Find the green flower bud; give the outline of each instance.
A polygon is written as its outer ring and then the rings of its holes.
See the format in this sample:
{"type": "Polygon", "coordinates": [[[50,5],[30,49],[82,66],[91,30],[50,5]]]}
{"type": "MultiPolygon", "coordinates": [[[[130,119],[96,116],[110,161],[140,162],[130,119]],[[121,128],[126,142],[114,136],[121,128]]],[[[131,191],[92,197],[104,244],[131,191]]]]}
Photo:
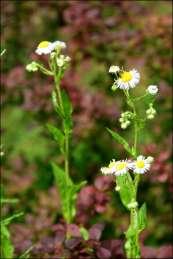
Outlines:
{"type": "Polygon", "coordinates": [[[30,64],[26,65],[26,70],[29,72],[33,72],[38,71],[38,63],[34,61],[33,60],[30,64]]]}

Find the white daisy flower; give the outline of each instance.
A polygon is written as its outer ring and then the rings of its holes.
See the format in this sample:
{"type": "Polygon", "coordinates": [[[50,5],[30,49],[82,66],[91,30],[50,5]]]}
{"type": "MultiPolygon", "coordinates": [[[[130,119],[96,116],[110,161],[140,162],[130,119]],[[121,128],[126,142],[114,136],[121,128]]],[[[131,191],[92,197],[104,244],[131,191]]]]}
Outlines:
{"type": "Polygon", "coordinates": [[[158,86],[154,85],[150,85],[149,87],[148,85],[147,91],[150,93],[148,94],[155,95],[158,93],[158,86]]]}
{"type": "Polygon", "coordinates": [[[115,81],[118,88],[119,87],[121,89],[129,90],[127,89],[132,88],[133,88],[139,83],[140,79],[140,75],[138,71],[134,69],[133,69],[129,71],[123,71],[120,73],[120,77],[115,81]]]}
{"type": "Polygon", "coordinates": [[[101,168],[101,172],[106,175],[109,174],[115,174],[115,167],[116,163],[114,159],[109,163],[109,166],[107,167],[103,167],[101,168]]]}
{"type": "Polygon", "coordinates": [[[35,52],[39,55],[45,54],[49,54],[54,50],[57,48],[58,48],[62,49],[66,47],[66,44],[65,43],[60,41],[56,41],[52,43],[48,41],[43,41],[39,43],[35,52]]]}
{"type": "Polygon", "coordinates": [[[115,74],[120,71],[120,70],[119,66],[111,66],[109,69],[109,73],[115,73],[115,74]]]}
{"type": "Polygon", "coordinates": [[[152,161],[153,163],[153,159],[154,158],[150,157],[145,158],[145,157],[141,155],[137,157],[137,160],[131,163],[130,167],[134,172],[135,173],[139,174],[143,174],[150,169],[151,165],[152,161]]]}
{"type": "Polygon", "coordinates": [[[130,167],[129,166],[129,161],[125,160],[122,160],[118,161],[113,163],[115,163],[114,168],[114,172],[115,170],[114,174],[118,176],[119,175],[120,175],[124,174],[128,172],[130,167]]]}
{"type": "Polygon", "coordinates": [[[48,54],[52,52],[52,43],[48,41],[42,41],[42,43],[41,41],[37,47],[36,51],[35,51],[38,55],[47,54],[48,54]]]}

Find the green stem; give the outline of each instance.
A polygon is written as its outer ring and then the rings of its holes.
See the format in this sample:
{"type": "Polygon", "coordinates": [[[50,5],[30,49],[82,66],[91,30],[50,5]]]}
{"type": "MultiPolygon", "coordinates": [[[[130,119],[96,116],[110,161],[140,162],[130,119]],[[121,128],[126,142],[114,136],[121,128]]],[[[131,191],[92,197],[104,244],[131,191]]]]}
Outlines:
{"type": "MultiPolygon", "coordinates": [[[[63,122],[63,130],[65,138],[65,145],[64,143],[65,149],[65,153],[64,164],[66,176],[66,180],[68,180],[69,172],[69,134],[66,132],[64,124],[64,120],[63,122]]],[[[60,82],[62,70],[61,72],[60,68],[57,75],[56,73],[56,69],[54,72],[54,78],[58,100],[61,112],[62,112],[64,118],[64,108],[62,98],[60,86],[60,82]]]]}
{"type": "Polygon", "coordinates": [[[66,153],[65,158],[65,171],[68,176],[69,174],[69,134],[65,134],[65,155],[66,153]]]}
{"type": "MultiPolygon", "coordinates": [[[[129,248],[127,251],[127,257],[130,258],[140,258],[140,248],[139,243],[138,224],[137,219],[138,209],[136,208],[132,208],[130,211],[130,226],[133,230],[134,229],[135,234],[129,238],[128,242],[129,244],[129,248]]],[[[134,142],[133,147],[134,153],[135,159],[137,155],[137,146],[138,134],[138,130],[137,115],[136,108],[134,102],[134,101],[130,96],[128,90],[125,90],[124,92],[126,96],[127,100],[127,104],[132,108],[134,116],[134,142]]],[[[134,179],[135,194],[134,197],[135,202],[137,198],[137,193],[138,185],[140,178],[140,177],[137,173],[134,179]]]]}

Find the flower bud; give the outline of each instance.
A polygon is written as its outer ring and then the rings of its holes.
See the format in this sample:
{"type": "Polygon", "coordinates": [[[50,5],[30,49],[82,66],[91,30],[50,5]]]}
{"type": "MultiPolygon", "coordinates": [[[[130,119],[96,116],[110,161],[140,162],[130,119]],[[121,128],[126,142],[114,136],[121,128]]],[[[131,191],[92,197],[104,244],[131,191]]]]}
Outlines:
{"type": "Polygon", "coordinates": [[[146,160],[148,163],[152,163],[154,160],[154,158],[150,156],[149,157],[148,156],[146,160]]]}
{"type": "Polygon", "coordinates": [[[135,208],[139,205],[138,204],[136,201],[132,201],[132,202],[128,204],[128,208],[130,209],[135,208]]]}
{"type": "Polygon", "coordinates": [[[109,73],[115,73],[115,74],[120,71],[120,70],[119,66],[111,66],[109,69],[109,73]]]}
{"type": "Polygon", "coordinates": [[[117,185],[115,188],[116,191],[119,191],[120,190],[120,186],[117,185]]]}
{"type": "Polygon", "coordinates": [[[38,63],[34,61],[33,60],[30,64],[26,65],[26,70],[29,72],[33,72],[38,71],[38,63]]]}
{"type": "Polygon", "coordinates": [[[149,86],[148,86],[147,90],[149,94],[154,95],[156,95],[158,91],[158,87],[155,85],[151,85],[149,86]]]}
{"type": "Polygon", "coordinates": [[[153,107],[151,103],[150,106],[150,108],[146,110],[147,119],[153,119],[155,117],[156,111],[153,107]]]}

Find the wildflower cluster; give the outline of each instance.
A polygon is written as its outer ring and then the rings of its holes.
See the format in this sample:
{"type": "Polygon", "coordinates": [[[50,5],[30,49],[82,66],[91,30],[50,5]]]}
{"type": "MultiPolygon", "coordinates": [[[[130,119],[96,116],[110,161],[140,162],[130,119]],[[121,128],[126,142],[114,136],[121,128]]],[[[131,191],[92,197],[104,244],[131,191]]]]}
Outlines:
{"type": "Polygon", "coordinates": [[[66,43],[61,41],[50,42],[48,41],[43,41],[39,43],[35,52],[36,54],[41,55],[46,55],[50,54],[50,63],[49,61],[50,70],[42,66],[39,62],[33,61],[29,64],[26,65],[26,70],[29,72],[35,72],[39,70],[45,74],[51,76],[53,76],[53,73],[55,69],[59,67],[60,68],[62,69],[62,72],[66,70],[71,59],[69,56],[66,56],[62,54],[62,50],[66,48],[66,43]]]}
{"type": "Polygon", "coordinates": [[[26,71],[32,72],[39,71],[48,76],[53,77],[54,81],[54,85],[52,91],[52,103],[56,113],[59,118],[58,122],[59,128],[58,128],[51,124],[47,124],[47,128],[57,143],[62,154],[64,164],[63,168],[60,166],[52,162],[52,167],[55,179],[56,184],[61,198],[61,207],[63,216],[67,222],[67,223],[71,223],[73,221],[76,214],[76,203],[77,193],[79,189],[87,183],[84,181],[77,184],[73,183],[73,182],[70,176],[70,165],[69,167],[70,159],[70,142],[72,135],[73,126],[72,115],[73,107],[68,95],[61,87],[61,81],[68,66],[70,61],[71,60],[69,56],[65,56],[62,52],[66,47],[66,43],[59,41],[52,42],[46,41],[41,41],[38,45],[35,51],[36,55],[47,55],[48,59],[47,66],[37,61],[32,61],[30,64],[26,65],[26,71]]]}

